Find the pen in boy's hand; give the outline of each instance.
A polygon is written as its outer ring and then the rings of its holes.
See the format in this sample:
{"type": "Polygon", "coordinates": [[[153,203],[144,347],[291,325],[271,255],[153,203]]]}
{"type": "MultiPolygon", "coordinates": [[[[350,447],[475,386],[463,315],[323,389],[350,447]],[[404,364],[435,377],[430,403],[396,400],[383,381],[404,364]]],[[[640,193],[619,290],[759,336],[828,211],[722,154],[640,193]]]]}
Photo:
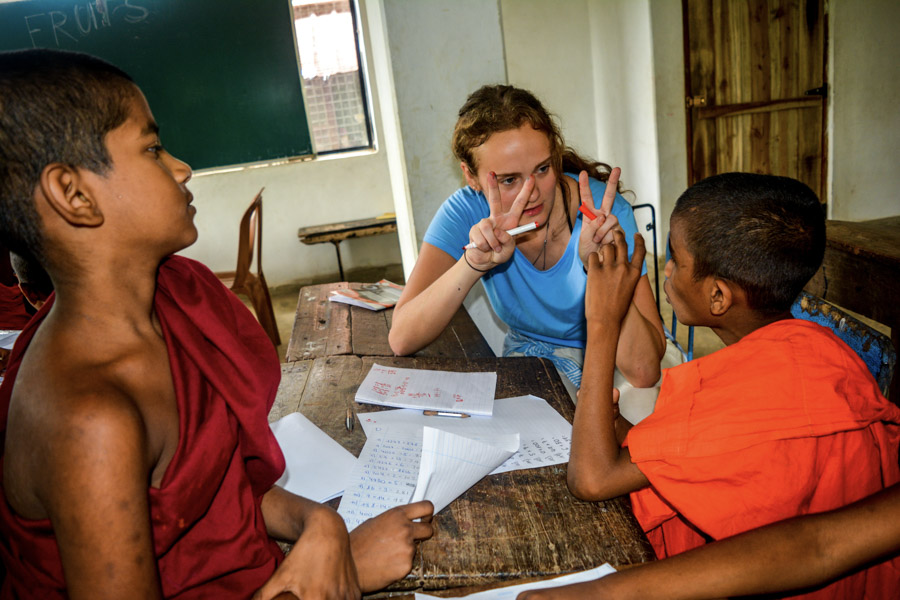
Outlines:
{"type": "Polygon", "coordinates": [[[352,411],[350,408],[347,408],[346,415],[345,426],[348,431],[353,431],[354,427],[354,423],[352,411]]]}
{"type": "Polygon", "coordinates": [[[468,414],[455,412],[445,411],[428,410],[424,410],[423,413],[426,416],[440,416],[445,417],[464,418],[468,418],[471,416],[468,414]]]}
{"type": "MultiPolygon", "coordinates": [[[[510,236],[513,236],[533,230],[537,228],[538,224],[537,222],[532,222],[525,225],[520,226],[506,231],[510,236]]],[[[475,248],[476,246],[475,242],[471,242],[462,248],[465,250],[475,248]]]]}

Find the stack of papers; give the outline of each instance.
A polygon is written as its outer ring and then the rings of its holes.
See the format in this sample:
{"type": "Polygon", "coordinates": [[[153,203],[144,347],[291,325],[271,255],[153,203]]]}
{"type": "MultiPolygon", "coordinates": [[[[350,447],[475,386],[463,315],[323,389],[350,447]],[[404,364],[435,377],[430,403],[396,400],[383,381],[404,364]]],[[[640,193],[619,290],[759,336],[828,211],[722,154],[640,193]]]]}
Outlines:
{"type": "Polygon", "coordinates": [[[497,435],[518,434],[520,438],[519,450],[490,474],[495,474],[515,470],[541,467],[567,463],[570,455],[572,426],[543,399],[532,395],[496,400],[492,417],[474,417],[463,419],[427,416],[417,410],[395,410],[358,414],[359,419],[367,436],[373,439],[390,427],[396,436],[402,430],[406,430],[409,437],[427,426],[439,429],[475,440],[494,439],[497,435]]]}
{"type": "Polygon", "coordinates": [[[492,415],[496,381],[496,372],[471,373],[399,368],[374,364],[357,391],[355,398],[357,402],[402,408],[442,411],[473,415],[492,415]]]}
{"type": "Polygon", "coordinates": [[[345,303],[377,311],[394,306],[399,299],[404,287],[382,278],[378,283],[364,285],[358,290],[345,289],[332,291],[329,300],[335,302],[345,303]]]}
{"type": "Polygon", "coordinates": [[[434,512],[438,512],[505,461],[519,449],[519,435],[497,435],[490,439],[474,440],[429,427],[414,429],[400,427],[395,430],[384,428],[377,437],[369,437],[353,471],[338,510],[347,525],[348,530],[352,530],[366,520],[394,507],[425,499],[434,503],[434,512]]]}

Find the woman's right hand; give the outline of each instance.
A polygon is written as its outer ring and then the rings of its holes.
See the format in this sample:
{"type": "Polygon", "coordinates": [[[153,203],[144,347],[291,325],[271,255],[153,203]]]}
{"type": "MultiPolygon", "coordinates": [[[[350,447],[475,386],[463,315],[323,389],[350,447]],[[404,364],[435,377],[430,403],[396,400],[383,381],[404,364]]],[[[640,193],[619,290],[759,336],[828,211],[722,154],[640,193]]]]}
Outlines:
{"type": "Polygon", "coordinates": [[[489,217],[481,220],[470,229],[469,239],[477,247],[465,250],[466,259],[473,268],[486,271],[509,260],[515,248],[515,240],[506,231],[518,226],[524,209],[534,189],[535,181],[533,176],[528,177],[508,211],[503,212],[500,198],[501,196],[496,176],[493,172],[488,175],[488,184],[485,194],[490,210],[489,217]]]}

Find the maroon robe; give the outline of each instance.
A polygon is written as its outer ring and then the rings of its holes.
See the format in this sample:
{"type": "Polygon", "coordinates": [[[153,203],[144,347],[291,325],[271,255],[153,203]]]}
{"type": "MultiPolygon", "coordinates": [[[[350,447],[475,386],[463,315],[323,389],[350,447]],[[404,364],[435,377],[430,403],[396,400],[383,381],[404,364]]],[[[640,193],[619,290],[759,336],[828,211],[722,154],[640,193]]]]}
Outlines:
{"type": "Polygon", "coordinates": [[[28,311],[27,302],[18,285],[8,286],[0,284],[0,329],[5,330],[21,330],[30,319],[31,315],[28,311]]]}
{"type": "MultiPolygon", "coordinates": [[[[154,548],[165,598],[247,598],[268,579],[284,556],[275,542],[267,535],[260,508],[261,498],[284,471],[284,459],[266,420],[280,380],[280,366],[272,344],[250,312],[205,266],[177,255],[161,263],[154,304],[167,344],[180,421],[179,444],[159,487],[148,489],[154,548]]],[[[0,503],[0,553],[9,570],[0,597],[65,598],[65,583],[58,548],[49,520],[32,521],[18,517],[5,501],[0,503]]],[[[4,438],[11,392],[23,353],[53,302],[48,302],[17,339],[4,383],[0,389],[0,437],[4,438]]]]}

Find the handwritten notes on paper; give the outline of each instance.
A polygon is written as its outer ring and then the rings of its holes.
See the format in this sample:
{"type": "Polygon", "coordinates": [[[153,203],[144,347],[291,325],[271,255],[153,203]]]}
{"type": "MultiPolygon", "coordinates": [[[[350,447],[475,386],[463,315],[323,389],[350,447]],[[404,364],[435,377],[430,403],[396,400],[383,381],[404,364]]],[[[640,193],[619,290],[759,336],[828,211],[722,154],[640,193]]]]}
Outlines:
{"type": "Polygon", "coordinates": [[[378,436],[369,436],[351,473],[338,509],[350,531],[363,522],[393,507],[409,503],[417,483],[422,444],[422,431],[399,429],[395,434],[385,427],[378,436]]]}
{"type": "Polygon", "coordinates": [[[350,531],[364,521],[396,506],[423,499],[432,500],[436,513],[447,505],[512,455],[518,447],[518,435],[498,436],[494,439],[477,441],[429,428],[410,428],[382,429],[377,436],[369,436],[353,471],[338,510],[350,531]]]}
{"type": "Polygon", "coordinates": [[[492,414],[496,381],[496,372],[468,373],[387,367],[375,363],[372,367],[356,393],[356,402],[411,409],[448,411],[467,414],[488,416],[492,414]]]}
{"type": "Polygon", "coordinates": [[[430,427],[425,427],[423,431],[422,453],[416,489],[411,501],[430,500],[434,506],[434,513],[438,512],[509,458],[519,447],[519,434],[500,435],[488,442],[477,441],[430,427]]]}
{"type": "Polygon", "coordinates": [[[568,463],[571,445],[571,425],[542,398],[530,395],[505,399],[499,399],[494,402],[493,416],[489,418],[477,416],[465,419],[425,416],[420,411],[401,410],[361,413],[358,416],[367,436],[372,437],[378,435],[387,428],[396,429],[421,430],[426,425],[476,440],[499,435],[518,433],[520,437],[520,449],[491,474],[514,470],[540,467],[568,463]]]}

